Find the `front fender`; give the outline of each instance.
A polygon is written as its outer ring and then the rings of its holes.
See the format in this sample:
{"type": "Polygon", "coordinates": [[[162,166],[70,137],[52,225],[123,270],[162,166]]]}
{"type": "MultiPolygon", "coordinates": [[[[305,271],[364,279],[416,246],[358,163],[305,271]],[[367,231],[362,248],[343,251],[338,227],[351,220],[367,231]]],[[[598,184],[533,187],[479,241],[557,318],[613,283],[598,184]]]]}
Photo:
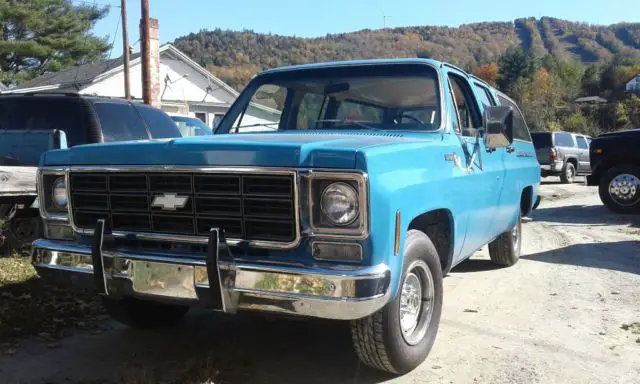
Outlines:
{"type": "Polygon", "coordinates": [[[384,263],[388,265],[391,271],[391,298],[395,297],[399,289],[403,266],[403,256],[406,234],[413,219],[425,213],[440,209],[448,209],[453,219],[453,259],[460,253],[467,227],[467,222],[462,195],[456,192],[459,180],[463,175],[452,163],[445,161],[445,154],[450,153],[457,148],[453,145],[440,145],[426,149],[420,146],[405,147],[400,152],[368,153],[366,160],[369,177],[371,262],[375,264],[384,263]],[[399,252],[395,254],[396,212],[400,212],[399,239],[399,252]]]}

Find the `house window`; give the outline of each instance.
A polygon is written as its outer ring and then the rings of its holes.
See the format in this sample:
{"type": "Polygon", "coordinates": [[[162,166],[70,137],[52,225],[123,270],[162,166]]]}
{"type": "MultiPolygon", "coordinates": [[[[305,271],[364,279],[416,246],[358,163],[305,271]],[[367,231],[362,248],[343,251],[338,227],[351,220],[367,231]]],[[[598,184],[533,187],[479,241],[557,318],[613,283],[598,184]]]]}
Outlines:
{"type": "Polygon", "coordinates": [[[199,119],[206,124],[207,123],[206,114],[207,113],[201,112],[195,112],[195,117],[199,119]]]}

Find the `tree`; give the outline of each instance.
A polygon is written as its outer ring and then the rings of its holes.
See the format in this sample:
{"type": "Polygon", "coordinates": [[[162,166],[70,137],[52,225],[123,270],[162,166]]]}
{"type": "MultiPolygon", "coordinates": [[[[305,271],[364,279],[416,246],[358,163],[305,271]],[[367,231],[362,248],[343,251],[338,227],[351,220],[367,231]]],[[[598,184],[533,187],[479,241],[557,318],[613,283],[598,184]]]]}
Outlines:
{"type": "Polygon", "coordinates": [[[630,123],[629,118],[627,111],[626,105],[623,103],[616,103],[615,108],[615,125],[616,129],[623,129],[628,127],[630,123]]]}
{"type": "Polygon", "coordinates": [[[633,95],[625,102],[626,108],[631,125],[636,128],[640,128],[640,97],[636,96],[637,95],[633,95]]]}
{"type": "Polygon", "coordinates": [[[532,76],[536,69],[536,64],[534,58],[526,53],[521,48],[509,48],[504,55],[501,56],[498,62],[500,75],[497,83],[502,90],[507,91],[521,78],[528,79],[532,76]]]}
{"type": "Polygon", "coordinates": [[[491,85],[495,87],[499,76],[498,71],[498,67],[496,63],[492,63],[488,64],[482,64],[476,68],[473,72],[474,75],[482,79],[491,85]]]}
{"type": "Polygon", "coordinates": [[[87,5],[77,5],[65,0],[0,0],[0,81],[7,83],[18,83],[46,73],[58,71],[77,64],[101,60],[109,49],[109,45],[106,40],[92,35],[90,31],[98,20],[102,19],[108,12],[110,8],[87,5]]]}

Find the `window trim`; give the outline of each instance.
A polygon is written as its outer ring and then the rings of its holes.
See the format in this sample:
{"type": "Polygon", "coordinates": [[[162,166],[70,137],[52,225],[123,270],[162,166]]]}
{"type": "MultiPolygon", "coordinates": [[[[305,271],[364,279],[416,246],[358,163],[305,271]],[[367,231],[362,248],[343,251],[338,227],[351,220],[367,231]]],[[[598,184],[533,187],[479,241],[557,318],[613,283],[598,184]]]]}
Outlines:
{"type": "Polygon", "coordinates": [[[484,85],[474,80],[473,85],[476,87],[480,88],[481,91],[486,95],[490,102],[493,107],[497,106],[496,101],[493,95],[488,88],[484,85]]]}
{"type": "MultiPolygon", "coordinates": [[[[479,129],[483,128],[483,124],[482,113],[476,96],[474,91],[471,87],[470,83],[464,74],[457,73],[457,71],[451,70],[447,70],[446,75],[448,80],[451,81],[451,76],[457,77],[460,80],[466,83],[470,88],[466,90],[471,92],[471,94],[467,93],[465,96],[465,91],[462,86],[458,84],[465,98],[465,104],[469,104],[467,98],[469,95],[472,100],[470,101],[473,105],[470,111],[470,117],[473,124],[474,122],[474,126],[469,128],[475,129],[479,129]],[[475,126],[474,119],[478,120],[479,125],[475,126]]],[[[454,95],[454,101],[456,101],[456,108],[457,106],[457,102],[455,99],[455,95],[452,88],[452,95],[454,95]]],[[[464,128],[460,125],[461,132],[464,128]]],[[[459,123],[461,120],[459,115],[459,117],[459,123]]]]}

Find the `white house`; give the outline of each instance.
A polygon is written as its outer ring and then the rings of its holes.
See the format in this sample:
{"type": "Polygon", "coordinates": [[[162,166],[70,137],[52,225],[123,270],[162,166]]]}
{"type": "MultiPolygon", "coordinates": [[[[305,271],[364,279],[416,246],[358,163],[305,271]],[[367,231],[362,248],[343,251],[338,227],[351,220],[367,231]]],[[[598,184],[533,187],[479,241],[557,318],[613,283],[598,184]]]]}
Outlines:
{"type": "MultiPolygon", "coordinates": [[[[223,116],[239,93],[192,60],[171,44],[166,44],[159,47],[159,74],[156,89],[160,106],[165,112],[186,114],[197,117],[212,127],[217,119],[223,116]]],[[[69,92],[107,97],[124,98],[124,67],[122,57],[97,64],[79,65],[63,71],[46,74],[3,93],[56,92],[69,92]]],[[[141,57],[139,53],[134,53],[130,61],[130,90],[132,99],[142,100],[141,57]]]]}
{"type": "Polygon", "coordinates": [[[640,93],[640,75],[639,73],[636,77],[629,81],[626,85],[626,90],[627,92],[631,92],[640,93]]]}

